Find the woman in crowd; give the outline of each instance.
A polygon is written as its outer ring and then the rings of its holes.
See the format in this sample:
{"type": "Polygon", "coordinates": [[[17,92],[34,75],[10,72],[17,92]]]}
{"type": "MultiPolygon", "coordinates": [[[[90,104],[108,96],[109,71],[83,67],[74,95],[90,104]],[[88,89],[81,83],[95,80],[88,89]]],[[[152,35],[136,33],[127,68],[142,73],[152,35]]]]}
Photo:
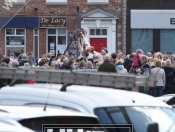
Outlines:
{"type": "Polygon", "coordinates": [[[156,86],[151,88],[152,96],[157,97],[161,96],[163,92],[163,90],[165,87],[165,73],[163,68],[162,70],[162,64],[160,60],[157,60],[155,63],[155,67],[151,69],[151,74],[156,76],[156,86]]]}

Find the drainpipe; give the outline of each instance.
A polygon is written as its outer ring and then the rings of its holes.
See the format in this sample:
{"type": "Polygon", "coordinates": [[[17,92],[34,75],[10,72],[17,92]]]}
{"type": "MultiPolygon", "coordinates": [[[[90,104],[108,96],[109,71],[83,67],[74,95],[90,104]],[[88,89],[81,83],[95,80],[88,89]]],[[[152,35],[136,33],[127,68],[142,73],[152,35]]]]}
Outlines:
{"type": "Polygon", "coordinates": [[[121,0],[121,22],[122,20],[121,25],[121,50],[123,53],[123,0],[121,0]]]}

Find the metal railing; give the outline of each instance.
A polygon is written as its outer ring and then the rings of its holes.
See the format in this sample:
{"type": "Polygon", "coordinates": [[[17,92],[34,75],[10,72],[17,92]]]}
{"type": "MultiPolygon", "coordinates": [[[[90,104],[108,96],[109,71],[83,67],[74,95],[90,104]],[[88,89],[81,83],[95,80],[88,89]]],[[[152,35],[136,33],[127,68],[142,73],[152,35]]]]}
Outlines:
{"type": "Polygon", "coordinates": [[[123,75],[115,73],[98,72],[92,71],[83,70],[79,71],[73,70],[74,71],[64,70],[55,70],[40,68],[23,68],[25,67],[17,68],[12,68],[0,67],[0,78],[5,79],[14,79],[29,80],[44,81],[48,82],[65,83],[83,84],[94,85],[110,86],[119,87],[130,87],[135,88],[141,86],[147,86],[151,87],[155,86],[156,77],[151,75],[146,76],[144,75],[137,75],[131,74],[123,75]]]}

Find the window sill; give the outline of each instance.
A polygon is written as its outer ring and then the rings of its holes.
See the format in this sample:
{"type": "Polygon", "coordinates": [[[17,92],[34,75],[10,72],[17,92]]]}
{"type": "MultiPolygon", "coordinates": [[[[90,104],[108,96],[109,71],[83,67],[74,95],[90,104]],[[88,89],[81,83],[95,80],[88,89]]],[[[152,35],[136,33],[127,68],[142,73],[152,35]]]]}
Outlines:
{"type": "Polygon", "coordinates": [[[110,3],[108,2],[87,2],[87,5],[108,5],[110,3]]]}
{"type": "MultiPolygon", "coordinates": [[[[27,3],[25,2],[14,2],[11,4],[16,5],[25,5],[27,3]]],[[[4,4],[6,3],[5,1],[4,4]]]]}
{"type": "Polygon", "coordinates": [[[46,2],[45,5],[68,5],[68,2],[46,2]]]}

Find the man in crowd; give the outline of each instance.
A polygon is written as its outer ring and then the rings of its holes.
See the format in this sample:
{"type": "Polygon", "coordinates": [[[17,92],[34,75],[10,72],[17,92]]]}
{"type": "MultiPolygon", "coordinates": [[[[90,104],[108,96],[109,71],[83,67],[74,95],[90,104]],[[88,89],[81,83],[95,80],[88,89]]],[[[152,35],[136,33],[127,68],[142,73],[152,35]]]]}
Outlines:
{"type": "Polygon", "coordinates": [[[115,67],[110,61],[110,56],[108,55],[107,54],[104,58],[104,62],[102,63],[98,69],[99,72],[117,72],[115,67]]]}

